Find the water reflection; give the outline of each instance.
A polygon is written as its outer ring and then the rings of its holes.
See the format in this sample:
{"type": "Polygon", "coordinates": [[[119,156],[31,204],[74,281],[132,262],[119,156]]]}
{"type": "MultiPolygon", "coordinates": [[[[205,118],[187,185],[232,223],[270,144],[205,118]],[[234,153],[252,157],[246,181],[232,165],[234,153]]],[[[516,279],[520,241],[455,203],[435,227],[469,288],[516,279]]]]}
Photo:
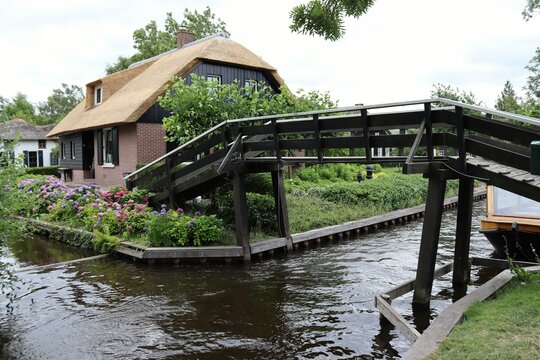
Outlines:
{"type": "MultiPolygon", "coordinates": [[[[62,269],[25,274],[25,279],[42,288],[21,298],[13,314],[0,314],[0,338],[3,357],[13,359],[93,359],[97,358],[142,359],[172,359],[181,358],[218,359],[363,358],[397,358],[410,344],[392,325],[380,318],[373,305],[373,294],[412,278],[416,268],[421,222],[416,222],[365,237],[249,265],[157,266],[149,266],[125,260],[106,259],[73,265],[62,269]]],[[[456,296],[447,277],[433,286],[434,299],[424,318],[413,313],[409,295],[395,300],[394,304],[400,312],[420,327],[426,326],[432,318],[456,296]]],[[[446,213],[440,243],[439,265],[449,260],[453,254],[454,213],[446,213]]],[[[487,255],[492,251],[486,240],[474,234],[471,255],[487,255]]],[[[474,271],[472,287],[479,281],[480,273],[474,271]]],[[[475,212],[479,217],[483,205],[476,205],[475,212]]]]}

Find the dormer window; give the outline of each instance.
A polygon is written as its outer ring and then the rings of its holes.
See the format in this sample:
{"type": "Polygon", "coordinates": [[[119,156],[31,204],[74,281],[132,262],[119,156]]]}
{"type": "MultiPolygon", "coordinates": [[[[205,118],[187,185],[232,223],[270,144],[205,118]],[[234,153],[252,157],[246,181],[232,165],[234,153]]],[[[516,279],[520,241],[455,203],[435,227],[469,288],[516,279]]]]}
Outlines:
{"type": "Polygon", "coordinates": [[[100,86],[95,86],[94,91],[94,105],[98,105],[101,104],[102,100],[102,87],[100,86]]]}

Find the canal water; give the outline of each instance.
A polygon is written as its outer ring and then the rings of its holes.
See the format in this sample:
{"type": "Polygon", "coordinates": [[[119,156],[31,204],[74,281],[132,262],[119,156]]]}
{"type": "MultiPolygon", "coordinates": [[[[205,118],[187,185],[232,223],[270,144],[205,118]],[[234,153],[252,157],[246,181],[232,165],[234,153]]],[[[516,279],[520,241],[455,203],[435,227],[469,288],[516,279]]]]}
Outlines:
{"type": "MultiPolygon", "coordinates": [[[[122,258],[112,258],[80,263],[52,270],[20,273],[24,283],[19,291],[19,298],[11,311],[0,310],[0,359],[252,359],[390,359],[399,358],[411,345],[397,330],[381,319],[373,304],[374,294],[414,277],[422,224],[421,220],[366,236],[247,265],[150,266],[122,258]]],[[[410,304],[410,296],[394,302],[399,311],[421,328],[452,301],[453,292],[448,275],[434,284],[431,308],[427,313],[413,314],[410,304]]],[[[444,213],[438,263],[446,263],[452,259],[456,212],[444,213]]],[[[490,256],[492,249],[482,235],[477,233],[479,218],[483,215],[485,203],[481,202],[474,206],[474,226],[471,256],[490,256]]],[[[40,262],[31,242],[13,248],[11,258],[13,262],[40,262]]],[[[475,269],[469,291],[491,274],[475,269]]],[[[68,251],[63,250],[42,253],[47,262],[68,251]]]]}

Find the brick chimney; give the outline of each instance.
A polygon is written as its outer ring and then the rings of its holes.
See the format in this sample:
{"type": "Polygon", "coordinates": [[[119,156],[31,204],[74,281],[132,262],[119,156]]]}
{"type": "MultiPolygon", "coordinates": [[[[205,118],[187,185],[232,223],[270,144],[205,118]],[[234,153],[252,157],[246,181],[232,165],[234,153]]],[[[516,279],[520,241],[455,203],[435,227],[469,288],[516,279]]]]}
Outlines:
{"type": "Polygon", "coordinates": [[[177,33],[176,35],[177,39],[177,48],[179,49],[186,44],[190,43],[196,40],[195,35],[184,28],[181,28],[177,33]]]}

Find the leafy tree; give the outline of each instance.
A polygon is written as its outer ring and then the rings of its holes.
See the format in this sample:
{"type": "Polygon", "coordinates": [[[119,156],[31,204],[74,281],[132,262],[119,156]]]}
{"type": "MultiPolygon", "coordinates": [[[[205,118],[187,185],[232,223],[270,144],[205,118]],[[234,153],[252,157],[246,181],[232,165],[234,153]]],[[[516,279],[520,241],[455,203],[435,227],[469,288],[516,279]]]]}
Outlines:
{"type": "Polygon", "coordinates": [[[130,57],[118,56],[116,63],[106,65],[106,73],[109,74],[128,68],[131,64],[160,54],[176,47],[176,34],[182,26],[189,31],[194,33],[197,39],[219,32],[224,32],[229,34],[226,28],[226,24],[220,18],[216,18],[208,5],[205,10],[201,13],[196,10],[192,12],[186,8],[184,11],[184,18],[180,23],[174,19],[171,12],[167,12],[164,26],[164,30],[160,30],[155,20],[150,21],[147,25],[142,28],[135,30],[133,34],[134,48],[138,51],[130,57]]]}
{"type": "Polygon", "coordinates": [[[322,36],[327,40],[335,41],[343,37],[345,30],[343,23],[343,17],[350,16],[357,18],[364,14],[373,5],[375,0],[309,0],[307,3],[298,5],[293,8],[290,13],[291,22],[290,29],[295,32],[305,34],[322,36]]]}
{"type": "Polygon", "coordinates": [[[297,112],[328,108],[336,106],[327,93],[312,92],[304,93],[301,89],[295,97],[285,86],[281,87],[279,93],[274,93],[272,89],[262,83],[257,84],[258,90],[249,85],[242,87],[237,83],[229,84],[218,84],[203,77],[191,74],[192,84],[187,84],[184,79],[176,78],[165,94],[158,99],[159,104],[172,115],[163,120],[164,128],[168,135],[168,139],[182,143],[194,137],[224,120],[274,114],[297,112]]]}
{"type": "Polygon", "coordinates": [[[84,97],[82,88],[75,85],[68,85],[62,82],[62,88],[54,89],[52,94],[47,99],[47,101],[39,105],[39,113],[47,117],[49,123],[56,123],[68,114],[84,97]]]}
{"type": "Polygon", "coordinates": [[[533,98],[537,101],[540,101],[540,47],[536,47],[535,56],[530,60],[528,65],[525,68],[530,71],[527,81],[526,88],[528,96],[533,98]]]}
{"type": "Polygon", "coordinates": [[[480,106],[482,105],[482,101],[477,100],[475,96],[472,92],[467,92],[456,87],[454,88],[450,85],[446,85],[439,83],[433,85],[434,88],[431,92],[431,97],[442,98],[461,102],[467,104],[480,106]]]}
{"type": "Polygon", "coordinates": [[[531,19],[533,16],[535,12],[540,10],[540,0],[527,0],[527,4],[522,13],[523,18],[527,21],[531,19]]]}
{"type": "Polygon", "coordinates": [[[498,110],[514,113],[520,113],[522,109],[520,103],[520,99],[516,94],[510,81],[506,81],[503,89],[496,102],[495,107],[498,110]]]}
{"type": "Polygon", "coordinates": [[[196,9],[193,13],[186,8],[184,11],[184,19],[182,21],[180,26],[193,33],[197,39],[221,32],[223,32],[230,35],[226,28],[226,23],[219,18],[216,19],[210,8],[207,6],[205,10],[200,14],[196,9]]]}
{"type": "Polygon", "coordinates": [[[1,121],[8,121],[17,118],[23,119],[29,122],[38,124],[43,122],[43,118],[36,114],[35,109],[33,104],[28,101],[27,96],[21,93],[17,93],[17,94],[11,101],[4,98],[1,99],[3,103],[1,109],[0,117],[1,121]]]}

